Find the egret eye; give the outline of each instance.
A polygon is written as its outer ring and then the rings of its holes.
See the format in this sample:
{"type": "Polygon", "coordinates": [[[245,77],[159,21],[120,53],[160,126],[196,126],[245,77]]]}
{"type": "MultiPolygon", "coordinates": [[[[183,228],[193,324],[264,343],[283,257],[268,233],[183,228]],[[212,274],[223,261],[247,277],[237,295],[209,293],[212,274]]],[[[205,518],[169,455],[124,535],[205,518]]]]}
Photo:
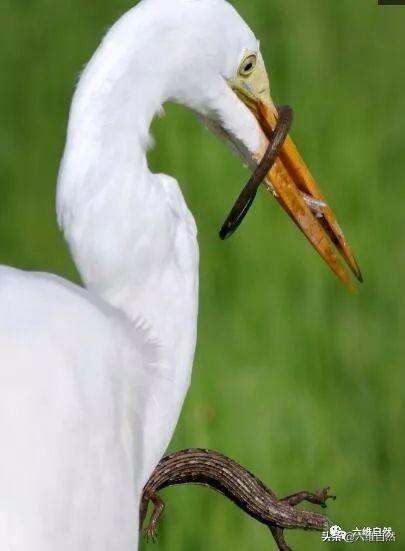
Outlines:
{"type": "Polygon", "coordinates": [[[257,56],[254,54],[250,54],[243,60],[240,66],[239,70],[239,74],[244,77],[248,76],[252,73],[256,66],[257,62],[257,56]]]}

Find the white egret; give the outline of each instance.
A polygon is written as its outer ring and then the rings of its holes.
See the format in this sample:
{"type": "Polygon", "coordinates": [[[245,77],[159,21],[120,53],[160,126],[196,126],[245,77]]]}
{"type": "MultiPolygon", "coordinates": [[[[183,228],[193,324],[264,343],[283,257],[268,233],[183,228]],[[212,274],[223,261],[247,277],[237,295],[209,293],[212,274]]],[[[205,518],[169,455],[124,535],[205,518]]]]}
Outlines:
{"type": "MultiPolygon", "coordinates": [[[[133,551],[137,546],[139,500],[142,488],[170,441],[189,385],[195,346],[198,297],[198,250],[195,224],[175,179],[149,171],[146,158],[150,123],[166,101],[178,102],[197,112],[209,127],[225,138],[251,167],[255,167],[267,147],[266,126],[274,128],[276,113],[270,98],[269,85],[257,38],[226,0],[143,0],[112,27],[81,76],[72,104],[66,146],[59,176],[57,198],[58,218],[84,284],[84,289],[54,275],[23,272],[9,267],[0,267],[0,442],[0,549],[6,551],[133,551]]],[[[356,273],[355,263],[330,210],[325,206],[323,222],[318,223],[299,190],[319,201],[322,197],[289,138],[267,182],[278,199],[342,280],[348,280],[326,233],[334,236],[335,243],[356,273]]]]}

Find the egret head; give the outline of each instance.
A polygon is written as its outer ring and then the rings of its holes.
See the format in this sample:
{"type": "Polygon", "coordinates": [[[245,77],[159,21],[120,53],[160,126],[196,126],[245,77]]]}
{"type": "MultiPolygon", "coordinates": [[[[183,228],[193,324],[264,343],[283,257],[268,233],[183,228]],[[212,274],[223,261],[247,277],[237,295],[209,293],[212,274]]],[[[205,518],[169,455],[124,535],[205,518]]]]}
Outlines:
{"type": "MultiPolygon", "coordinates": [[[[164,14],[160,21],[165,21],[161,36],[168,49],[167,59],[172,66],[167,84],[169,99],[186,105],[198,113],[207,126],[231,145],[251,168],[255,168],[265,152],[277,122],[278,114],[271,97],[269,79],[260,50],[260,43],[248,26],[229,3],[224,0],[146,0],[159,6],[164,14]],[[181,34],[177,40],[171,40],[176,32],[181,34]]],[[[361,273],[333,213],[325,201],[312,176],[289,136],[284,144],[279,158],[265,180],[265,185],[343,283],[350,286],[350,280],[340,261],[338,251],[357,278],[361,281],[361,273]]]]}
{"type": "MultiPolygon", "coordinates": [[[[152,27],[138,29],[150,37],[146,41],[146,58],[151,65],[147,70],[153,72],[160,82],[164,81],[163,101],[169,100],[183,104],[195,111],[208,127],[227,142],[251,168],[255,169],[265,153],[277,123],[278,114],[271,97],[269,79],[260,50],[260,43],[252,31],[230,4],[224,0],[143,0],[136,9],[150,10],[149,17],[152,27]]],[[[350,280],[340,261],[338,251],[356,277],[361,280],[360,271],[334,215],[317,186],[314,179],[300,156],[291,139],[287,137],[277,161],[265,179],[265,185],[343,283],[349,285],[350,280]]]]}

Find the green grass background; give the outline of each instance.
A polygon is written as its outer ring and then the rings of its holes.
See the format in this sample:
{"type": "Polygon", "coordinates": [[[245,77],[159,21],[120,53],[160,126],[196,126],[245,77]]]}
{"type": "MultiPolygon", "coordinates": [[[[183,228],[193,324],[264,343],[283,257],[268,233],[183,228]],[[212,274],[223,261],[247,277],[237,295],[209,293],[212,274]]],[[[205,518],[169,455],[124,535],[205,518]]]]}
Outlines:
{"type": "MultiPolygon", "coordinates": [[[[168,105],[166,117],[153,125],[158,144],[151,156],[152,168],[176,175],[196,217],[201,248],[201,297],[198,346],[192,386],[171,449],[196,446],[219,449],[249,467],[279,494],[330,484],[339,499],[329,507],[329,517],[347,529],[366,526],[392,526],[397,532],[399,548],[405,549],[403,506],[405,443],[404,387],[405,239],[405,7],[377,7],[377,0],[237,0],[235,6],[260,36],[276,102],[292,104],[295,114],[293,136],[333,206],[356,253],[366,280],[358,295],[346,293],[272,199],[263,193],[236,238],[224,244],[217,237],[217,231],[248,174],[238,161],[185,110],[168,105]]],[[[54,209],[55,184],[73,86],[78,73],[113,20],[133,3],[128,0],[85,2],[78,0],[2,0],[0,8],[1,31],[0,142],[0,262],[25,268],[47,270],[77,280],[76,272],[56,225],[54,209]]],[[[155,550],[244,550],[273,548],[268,530],[248,518],[221,497],[204,488],[177,488],[164,491],[167,508],[155,550]]],[[[319,534],[290,534],[290,544],[297,549],[345,548],[343,544],[323,544],[319,534]]]]}

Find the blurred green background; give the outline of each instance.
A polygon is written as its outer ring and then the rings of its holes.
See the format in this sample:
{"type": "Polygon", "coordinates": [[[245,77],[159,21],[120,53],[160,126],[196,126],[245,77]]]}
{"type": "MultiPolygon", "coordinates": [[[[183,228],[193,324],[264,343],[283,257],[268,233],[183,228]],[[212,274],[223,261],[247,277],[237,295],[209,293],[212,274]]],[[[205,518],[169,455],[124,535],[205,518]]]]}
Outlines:
{"type": "MultiPolygon", "coordinates": [[[[359,259],[366,280],[358,295],[349,295],[334,278],[274,201],[263,192],[236,238],[223,244],[216,233],[248,174],[235,157],[182,108],[168,105],[166,117],[153,125],[158,145],[150,156],[153,168],[177,176],[198,222],[201,251],[201,298],[198,347],[193,382],[171,449],[205,447],[218,449],[248,466],[279,494],[331,485],[339,499],[329,507],[329,517],[346,529],[367,526],[392,526],[397,533],[400,548],[405,549],[403,503],[405,444],[404,386],[405,236],[405,7],[377,7],[377,0],[238,0],[235,5],[261,39],[263,52],[270,72],[274,100],[295,107],[294,137],[334,208],[359,259]]],[[[0,10],[2,33],[0,53],[1,78],[0,95],[0,262],[25,268],[47,270],[77,280],[76,272],[56,225],[54,209],[55,182],[64,139],[68,109],[75,80],[109,25],[134,2],[127,0],[84,2],[80,0],[2,0],[0,10]]],[[[272,549],[269,531],[245,516],[223,498],[203,488],[173,488],[163,493],[167,508],[155,550],[272,549]]],[[[294,549],[343,548],[343,544],[322,544],[320,535],[291,533],[288,539],[294,549]]]]}

